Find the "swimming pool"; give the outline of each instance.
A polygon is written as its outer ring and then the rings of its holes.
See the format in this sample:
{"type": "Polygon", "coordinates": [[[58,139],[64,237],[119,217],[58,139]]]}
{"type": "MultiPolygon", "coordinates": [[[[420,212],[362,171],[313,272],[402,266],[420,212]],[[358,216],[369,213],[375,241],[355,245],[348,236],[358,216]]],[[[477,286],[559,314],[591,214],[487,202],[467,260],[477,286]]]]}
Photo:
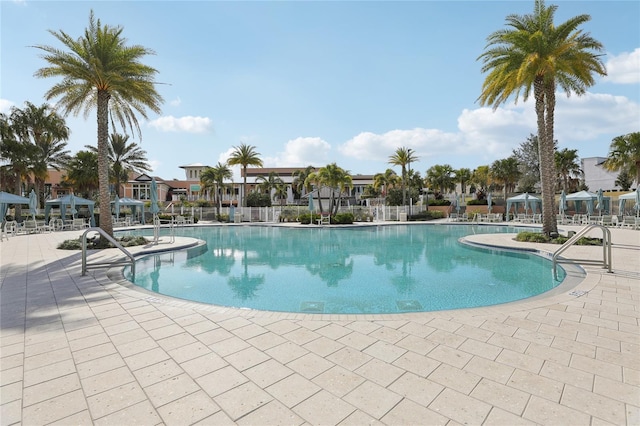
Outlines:
{"type": "Polygon", "coordinates": [[[475,233],[517,232],[515,228],[499,226],[421,225],[361,226],[339,229],[327,227],[226,226],[181,228],[178,235],[203,239],[207,244],[204,250],[193,249],[153,255],[137,260],[135,280],[126,269],[125,277],[141,287],[154,292],[178,298],[218,305],[272,311],[314,313],[388,313],[443,310],[493,305],[527,298],[550,290],[559,284],[566,274],[559,270],[559,281],[554,280],[549,259],[529,253],[475,248],[459,243],[458,238],[475,233]]]}

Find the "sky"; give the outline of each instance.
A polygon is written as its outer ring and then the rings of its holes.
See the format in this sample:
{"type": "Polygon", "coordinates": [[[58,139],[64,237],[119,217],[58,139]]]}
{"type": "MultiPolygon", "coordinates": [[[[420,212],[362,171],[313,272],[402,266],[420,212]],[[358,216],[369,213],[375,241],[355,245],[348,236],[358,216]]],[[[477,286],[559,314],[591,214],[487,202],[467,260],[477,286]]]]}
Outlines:
{"type": "MultiPolygon", "coordinates": [[[[38,105],[48,102],[43,95],[58,80],[34,78],[35,71],[47,65],[36,45],[62,46],[48,31],[63,31],[77,39],[88,25],[90,10],[104,24],[121,27],[129,45],[141,45],[155,52],[142,60],[157,70],[157,89],[164,101],[160,115],[151,112],[141,121],[142,139],[135,134],[129,139],[145,150],[154,175],[166,179],[186,179],[180,166],[197,163],[213,166],[226,160],[235,147],[244,143],[255,147],[266,167],[320,167],[334,162],[352,174],[374,174],[393,167],[387,162],[398,147],[412,148],[419,160],[410,166],[424,175],[429,166],[442,164],[473,169],[507,157],[537,129],[533,102],[511,101],[495,109],[478,104],[484,77],[478,57],[483,52],[488,34],[504,28],[506,15],[532,13],[534,0],[488,1],[111,1],[0,1],[0,112],[9,113],[11,106],[23,107],[25,100],[38,105]]],[[[554,22],[559,23],[579,14],[589,14],[592,19],[581,27],[605,46],[603,59],[609,75],[599,78],[584,96],[557,94],[555,133],[560,148],[577,149],[579,157],[606,157],[613,137],[640,130],[640,1],[546,1],[558,6],[554,22]]],[[[66,117],[71,133],[67,148],[73,153],[97,143],[96,116],[92,114],[66,117]]],[[[239,169],[234,167],[235,180],[239,180],[239,169]]]]}

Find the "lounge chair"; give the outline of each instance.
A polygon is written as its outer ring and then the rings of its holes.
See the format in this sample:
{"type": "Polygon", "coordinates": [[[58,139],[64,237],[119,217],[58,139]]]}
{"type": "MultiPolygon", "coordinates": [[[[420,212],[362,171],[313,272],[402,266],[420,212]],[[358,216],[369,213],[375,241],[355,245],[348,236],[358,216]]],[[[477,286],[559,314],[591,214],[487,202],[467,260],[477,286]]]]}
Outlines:
{"type": "Polygon", "coordinates": [[[612,215],[603,215],[600,219],[598,223],[603,226],[614,226],[612,215]]]}
{"type": "Polygon", "coordinates": [[[318,225],[322,225],[325,224],[329,225],[330,223],[330,214],[328,213],[321,213],[321,215],[319,219],[317,219],[317,221],[318,225]]]}

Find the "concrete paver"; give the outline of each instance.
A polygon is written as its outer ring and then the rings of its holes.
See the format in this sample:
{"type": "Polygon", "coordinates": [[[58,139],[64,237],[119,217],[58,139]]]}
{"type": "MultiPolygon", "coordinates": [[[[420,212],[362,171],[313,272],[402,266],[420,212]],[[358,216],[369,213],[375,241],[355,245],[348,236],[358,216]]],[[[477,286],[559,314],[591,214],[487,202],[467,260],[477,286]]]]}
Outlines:
{"type": "MultiPolygon", "coordinates": [[[[122,286],[113,271],[95,270],[81,277],[79,253],[55,249],[57,244],[78,234],[63,232],[12,237],[0,244],[0,424],[247,424],[637,424],[640,420],[640,231],[613,228],[613,275],[596,266],[583,266],[587,275],[571,285],[525,301],[478,309],[390,315],[314,315],[240,310],[181,301],[122,286]]],[[[514,242],[509,234],[478,235],[467,237],[473,243],[550,252],[555,246],[514,242]]],[[[601,247],[575,247],[567,252],[586,259],[601,256],[601,247]]],[[[174,243],[161,243],[163,249],[177,248],[194,242],[178,236],[174,243]]],[[[131,250],[142,251],[157,248],[150,246],[131,250]]],[[[106,251],[93,256],[113,256],[106,251]]]]}

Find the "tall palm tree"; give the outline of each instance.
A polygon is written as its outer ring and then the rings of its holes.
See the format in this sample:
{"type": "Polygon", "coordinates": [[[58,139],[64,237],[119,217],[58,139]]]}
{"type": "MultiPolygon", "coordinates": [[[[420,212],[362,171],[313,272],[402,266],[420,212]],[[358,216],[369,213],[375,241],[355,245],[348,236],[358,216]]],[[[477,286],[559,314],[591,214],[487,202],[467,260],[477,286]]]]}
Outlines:
{"type": "Polygon", "coordinates": [[[623,171],[625,170],[635,178],[636,185],[640,185],[640,132],[634,132],[624,135],[615,137],[612,141],[608,157],[603,166],[610,171],[623,171]]]}
{"type": "MultiPolygon", "coordinates": [[[[141,140],[141,130],[138,122],[137,113],[147,119],[147,108],[156,113],[160,113],[160,106],[163,101],[155,86],[155,77],[157,70],[140,62],[143,57],[155,53],[151,50],[139,45],[126,45],[127,40],[122,36],[123,28],[105,25],[95,19],[91,10],[88,25],[83,35],[75,39],[63,31],[49,31],[67,50],[45,45],[35,46],[44,52],[42,57],[49,65],[36,71],[35,76],[43,78],[57,77],[62,79],[45,93],[46,100],[57,99],[57,106],[65,116],[72,114],[76,115],[83,111],[86,117],[95,107],[97,118],[97,135],[99,198],[100,206],[108,211],[110,205],[108,143],[110,120],[117,122],[124,129],[136,130],[141,140]]],[[[110,235],[114,235],[111,214],[101,214],[99,226],[110,235]]]]}
{"type": "Polygon", "coordinates": [[[577,149],[569,149],[565,148],[559,151],[556,151],[555,156],[555,164],[558,175],[562,182],[563,191],[569,191],[569,178],[573,176],[580,177],[583,173],[580,167],[579,158],[577,154],[577,149]]]}
{"type": "MultiPolygon", "coordinates": [[[[129,136],[116,133],[112,133],[109,138],[108,151],[108,156],[110,167],[110,171],[111,181],[114,183],[116,196],[121,197],[120,193],[122,182],[128,180],[130,172],[140,173],[145,172],[150,172],[151,168],[146,157],[146,151],[142,149],[134,142],[128,143],[129,136]]],[[[96,147],[92,146],[85,146],[90,150],[97,153],[96,147]]]]}
{"type": "Polygon", "coordinates": [[[37,149],[33,151],[30,160],[30,171],[33,175],[40,204],[44,203],[44,182],[48,175],[48,168],[59,170],[70,160],[69,151],[65,149],[70,132],[64,119],[48,104],[37,106],[29,102],[25,102],[25,107],[21,109],[16,107],[12,108],[11,117],[14,127],[19,138],[23,143],[36,145],[37,149]]]}
{"type": "Polygon", "coordinates": [[[220,217],[221,201],[222,203],[221,191],[224,186],[224,181],[233,179],[233,175],[232,171],[226,163],[219,162],[213,167],[208,167],[201,173],[200,180],[205,190],[213,190],[216,195],[215,201],[218,219],[220,217]]]}
{"type": "Polygon", "coordinates": [[[406,206],[406,177],[407,165],[409,165],[413,162],[416,162],[419,158],[415,156],[415,152],[411,148],[401,147],[396,149],[395,153],[389,157],[389,164],[401,166],[401,176],[402,204],[406,206]]]}
{"type": "Polygon", "coordinates": [[[235,147],[227,162],[231,166],[240,165],[242,166],[243,182],[242,206],[246,208],[246,187],[247,175],[246,171],[248,166],[262,167],[263,163],[260,158],[260,154],[256,151],[254,146],[243,144],[239,146],[235,147]]]}
{"type": "Polygon", "coordinates": [[[489,182],[490,167],[486,165],[481,166],[473,170],[471,182],[477,187],[475,192],[478,199],[484,199],[488,188],[489,182]]]}
{"type": "Polygon", "coordinates": [[[556,26],[553,21],[557,5],[545,6],[544,0],[535,0],[534,12],[523,16],[514,14],[507,16],[506,21],[509,28],[497,31],[489,35],[486,51],[477,58],[483,61],[482,73],[487,72],[479,100],[482,105],[488,104],[496,108],[514,95],[517,103],[521,91],[525,101],[533,94],[537,119],[542,194],[543,232],[547,235],[557,232],[554,203],[555,191],[554,132],[555,91],[558,86],[567,93],[585,94],[587,88],[595,83],[593,74],[606,75],[606,71],[601,59],[602,44],[577,27],[590,20],[590,15],[578,15],[556,26]]]}

